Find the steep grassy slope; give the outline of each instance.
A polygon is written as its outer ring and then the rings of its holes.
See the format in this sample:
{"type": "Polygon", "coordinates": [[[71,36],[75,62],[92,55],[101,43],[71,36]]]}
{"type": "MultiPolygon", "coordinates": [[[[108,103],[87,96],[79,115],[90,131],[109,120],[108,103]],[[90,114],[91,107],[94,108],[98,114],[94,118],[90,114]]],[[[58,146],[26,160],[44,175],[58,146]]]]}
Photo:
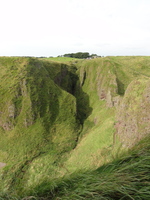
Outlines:
{"type": "Polygon", "coordinates": [[[150,133],[150,83],[150,79],[145,77],[143,78],[137,79],[131,82],[127,89],[123,98],[121,104],[118,109],[117,115],[117,119],[116,128],[117,132],[116,134],[121,138],[124,145],[128,146],[132,146],[144,136],[150,133]]]}
{"type": "MultiPolygon", "coordinates": [[[[0,187],[3,192],[12,196],[16,194],[25,196],[28,193],[32,194],[37,193],[44,196],[45,188],[51,190],[55,184],[58,191],[56,179],[79,170],[87,170],[96,169],[106,163],[111,162],[122,154],[122,147],[131,147],[143,137],[149,133],[150,122],[149,119],[149,95],[150,57],[112,57],[100,58],[92,60],[83,60],[67,64],[57,62],[53,62],[46,59],[24,58],[14,58],[0,57],[0,64],[1,71],[0,78],[0,138],[0,162],[8,164],[1,171],[1,176],[0,187]]],[[[50,195],[47,191],[45,195],[50,195]]]]}
{"type": "Polygon", "coordinates": [[[78,73],[83,92],[88,96],[88,109],[83,109],[85,102],[77,89],[77,105],[79,103],[82,115],[87,112],[88,115],[84,121],[83,130],[80,136],[80,141],[76,148],[70,154],[70,156],[66,163],[66,167],[70,170],[75,169],[82,169],[92,167],[97,167],[102,164],[112,160],[120,151],[120,142],[127,147],[131,147],[144,136],[149,133],[150,122],[149,118],[149,105],[150,107],[149,96],[149,69],[150,57],[108,57],[87,61],[78,62],[78,73]],[[146,65],[144,69],[147,68],[147,75],[143,76],[138,66],[144,61],[145,65],[146,65]],[[136,126],[136,129],[132,128],[136,126]]]}
{"type": "Polygon", "coordinates": [[[44,200],[53,199],[60,199],[64,200],[77,199],[92,199],[96,200],[103,199],[117,200],[121,199],[130,200],[149,200],[150,194],[150,176],[149,172],[150,168],[150,135],[128,151],[128,152],[112,162],[108,164],[104,165],[96,170],[92,171],[84,171],[77,172],[63,178],[59,179],[54,183],[49,182],[45,183],[44,182],[35,189],[34,194],[30,192],[31,196],[36,194],[35,199],[39,200],[44,199],[44,200]]]}
{"type": "Polygon", "coordinates": [[[30,199],[35,200],[55,200],[59,199],[63,200],[78,199],[76,200],[85,199],[92,199],[96,200],[103,199],[117,200],[121,199],[130,200],[149,200],[150,192],[150,173],[149,175],[150,165],[149,161],[150,159],[150,135],[144,139],[140,141],[137,145],[121,156],[117,159],[110,163],[102,166],[92,171],[79,171],[72,174],[64,176],[63,178],[59,178],[52,181],[45,180],[39,185],[34,188],[34,190],[29,190],[27,194],[23,198],[21,197],[7,193],[0,193],[1,199],[14,200],[26,200],[30,199]]]}
{"type": "Polygon", "coordinates": [[[44,63],[32,58],[4,58],[6,57],[0,59],[1,69],[1,86],[0,123],[1,127],[0,132],[1,137],[0,144],[0,154],[1,162],[8,164],[3,175],[6,179],[6,185],[3,183],[1,187],[11,184],[11,186],[19,184],[23,178],[26,171],[29,166],[34,160],[36,158],[43,155],[48,154],[47,165],[55,163],[59,158],[62,153],[66,152],[75,147],[80,127],[76,117],[77,114],[76,109],[76,100],[74,96],[59,87],[55,82],[54,78],[62,77],[61,71],[65,70],[66,73],[63,80],[63,86],[69,84],[69,80],[67,74],[68,71],[67,66],[59,64],[52,64],[44,62],[44,63]],[[16,177],[19,177],[17,181],[16,177]]]}

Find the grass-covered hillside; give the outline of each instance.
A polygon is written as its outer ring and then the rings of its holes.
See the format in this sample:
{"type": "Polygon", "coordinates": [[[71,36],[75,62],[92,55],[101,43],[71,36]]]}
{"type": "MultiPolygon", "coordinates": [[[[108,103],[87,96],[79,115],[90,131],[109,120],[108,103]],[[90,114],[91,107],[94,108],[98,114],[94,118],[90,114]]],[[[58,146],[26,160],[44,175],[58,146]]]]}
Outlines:
{"type": "Polygon", "coordinates": [[[135,147],[131,149],[125,154],[116,159],[111,162],[100,167],[95,170],[77,171],[73,173],[62,178],[60,178],[52,182],[47,181],[43,182],[34,189],[34,192],[30,192],[27,198],[35,199],[40,200],[47,200],[51,199],[55,200],[59,199],[66,200],[86,199],[101,200],[118,200],[122,199],[127,200],[149,200],[150,194],[150,177],[149,173],[150,169],[150,137],[148,136],[143,140],[138,143],[135,147]]]}
{"type": "Polygon", "coordinates": [[[150,57],[108,57],[89,60],[70,60],[56,62],[49,59],[45,59],[18,57],[0,57],[0,161],[5,167],[0,168],[0,198],[5,199],[73,199],[148,199],[149,183],[148,167],[149,149],[149,138],[140,143],[134,147],[139,141],[150,133],[150,57]],[[137,168],[136,173],[131,174],[134,170],[134,166],[137,168]],[[132,194],[138,191],[137,196],[132,194]],[[133,149],[127,154],[128,149],[133,149]]]}

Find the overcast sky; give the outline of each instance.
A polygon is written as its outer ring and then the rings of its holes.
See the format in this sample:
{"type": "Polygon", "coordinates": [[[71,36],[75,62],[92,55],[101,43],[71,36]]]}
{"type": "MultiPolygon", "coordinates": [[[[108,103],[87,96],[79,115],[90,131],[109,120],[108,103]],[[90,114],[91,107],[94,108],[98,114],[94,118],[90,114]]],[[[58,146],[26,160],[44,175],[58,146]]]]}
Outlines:
{"type": "Polygon", "coordinates": [[[113,55],[150,55],[150,0],[1,0],[0,7],[0,56],[56,56],[68,53],[83,51],[84,52],[95,53],[102,56],[113,55]]]}

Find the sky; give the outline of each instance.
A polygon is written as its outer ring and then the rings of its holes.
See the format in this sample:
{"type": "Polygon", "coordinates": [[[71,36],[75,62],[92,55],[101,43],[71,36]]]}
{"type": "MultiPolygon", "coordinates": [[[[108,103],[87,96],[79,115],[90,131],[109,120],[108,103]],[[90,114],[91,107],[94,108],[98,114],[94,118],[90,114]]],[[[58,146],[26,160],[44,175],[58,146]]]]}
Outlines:
{"type": "Polygon", "coordinates": [[[141,55],[150,56],[150,0],[2,0],[0,6],[0,56],[46,56],[44,57],[63,55],[67,53],[84,52],[88,52],[91,54],[95,53],[100,56],[135,55],[141,55]]]}

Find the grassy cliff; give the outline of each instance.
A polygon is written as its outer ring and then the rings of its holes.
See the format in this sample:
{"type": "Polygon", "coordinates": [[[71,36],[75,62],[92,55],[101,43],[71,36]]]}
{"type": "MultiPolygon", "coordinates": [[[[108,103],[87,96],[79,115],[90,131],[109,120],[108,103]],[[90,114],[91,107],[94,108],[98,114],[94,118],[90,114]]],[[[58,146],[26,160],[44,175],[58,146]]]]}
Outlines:
{"type": "MultiPolygon", "coordinates": [[[[90,60],[80,60],[65,62],[58,62],[47,59],[12,57],[0,57],[0,138],[0,162],[7,163],[5,167],[0,169],[0,195],[3,199],[16,197],[19,198],[27,196],[33,196],[40,199],[48,199],[49,197],[59,199],[91,199],[90,193],[94,199],[117,199],[121,198],[121,193],[113,191],[108,192],[106,196],[97,196],[95,191],[91,192],[91,186],[86,185],[96,181],[94,179],[100,176],[96,174],[95,169],[100,169],[100,174],[105,182],[105,172],[99,167],[120,158],[128,148],[131,148],[144,137],[149,134],[150,120],[149,109],[150,57],[109,57],[90,60]],[[84,195],[75,196],[68,187],[74,188],[79,191],[83,190],[84,195]],[[85,185],[80,187],[76,186],[82,176],[85,181],[85,185]],[[68,197],[64,194],[65,189],[69,192],[68,197]],[[62,179],[67,176],[67,180],[62,179]],[[81,175],[78,171],[82,171],[81,175]]],[[[123,176],[126,171],[120,174],[121,166],[116,163],[113,170],[108,172],[108,185],[110,185],[111,178],[114,179],[112,174],[114,169],[118,173],[114,176],[123,176]]],[[[133,159],[136,165],[137,161],[133,155],[133,159]]],[[[97,178],[96,185],[100,184],[97,178]]],[[[145,146],[150,145],[144,142],[145,146]]],[[[125,163],[128,165],[128,158],[125,163]]],[[[145,156],[150,155],[145,152],[145,156]]],[[[145,169],[145,164],[141,168],[145,169]]],[[[128,178],[126,184],[130,182],[128,178]]],[[[123,199],[127,199],[130,194],[123,199]]],[[[140,149],[137,147],[136,152],[140,149]]],[[[147,151],[148,148],[143,147],[147,151]]],[[[132,150],[128,156],[130,157],[132,150]]]]}
{"type": "Polygon", "coordinates": [[[4,174],[4,178],[8,176],[10,180],[5,179],[8,186],[10,181],[10,186],[17,184],[16,176],[20,176],[20,181],[23,179],[24,175],[28,168],[30,163],[32,163],[36,158],[47,154],[48,158],[47,163],[54,163],[58,160],[62,153],[64,153],[75,147],[79,132],[80,126],[76,116],[77,115],[76,106],[76,100],[74,96],[68,92],[60,88],[55,82],[55,78],[60,77],[61,79],[61,70],[65,69],[66,73],[63,80],[66,83],[63,83],[64,87],[69,85],[69,79],[67,74],[72,73],[67,68],[67,66],[59,64],[49,63],[39,61],[33,58],[5,58],[1,58],[1,93],[0,122],[1,126],[0,133],[1,137],[0,144],[0,150],[1,161],[7,164],[4,174]]]}

